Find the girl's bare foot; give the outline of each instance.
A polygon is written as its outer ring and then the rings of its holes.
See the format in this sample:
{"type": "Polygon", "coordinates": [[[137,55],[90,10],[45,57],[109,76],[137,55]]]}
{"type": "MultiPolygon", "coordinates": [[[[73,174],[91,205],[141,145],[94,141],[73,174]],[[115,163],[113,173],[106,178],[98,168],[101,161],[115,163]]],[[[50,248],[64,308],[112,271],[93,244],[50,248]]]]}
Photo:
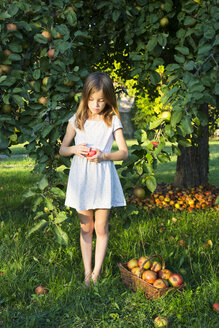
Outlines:
{"type": "Polygon", "coordinates": [[[85,277],[84,282],[87,288],[90,286],[91,282],[91,273],[87,273],[89,274],[85,274],[85,277]]]}

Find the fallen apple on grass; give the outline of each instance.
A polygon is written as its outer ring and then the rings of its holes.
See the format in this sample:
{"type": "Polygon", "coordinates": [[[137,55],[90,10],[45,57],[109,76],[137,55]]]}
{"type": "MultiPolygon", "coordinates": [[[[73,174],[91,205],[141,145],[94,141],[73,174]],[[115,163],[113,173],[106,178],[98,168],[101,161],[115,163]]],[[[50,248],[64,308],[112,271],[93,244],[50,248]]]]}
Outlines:
{"type": "Polygon", "coordinates": [[[183,284],[184,280],[183,282],[183,278],[180,274],[174,273],[170,275],[169,280],[170,284],[174,287],[177,287],[183,284]]]}
{"type": "Polygon", "coordinates": [[[218,313],[219,311],[219,303],[214,303],[212,306],[213,310],[217,311],[218,313]]]}
{"type": "Polygon", "coordinates": [[[169,326],[169,322],[167,318],[158,316],[158,317],[155,318],[154,323],[154,327],[167,327],[169,326]]]}
{"type": "Polygon", "coordinates": [[[3,276],[5,274],[2,272],[0,272],[0,276],[3,276]]]}
{"type": "Polygon", "coordinates": [[[37,287],[36,287],[35,291],[37,295],[46,294],[50,291],[45,287],[41,285],[37,287]]]}

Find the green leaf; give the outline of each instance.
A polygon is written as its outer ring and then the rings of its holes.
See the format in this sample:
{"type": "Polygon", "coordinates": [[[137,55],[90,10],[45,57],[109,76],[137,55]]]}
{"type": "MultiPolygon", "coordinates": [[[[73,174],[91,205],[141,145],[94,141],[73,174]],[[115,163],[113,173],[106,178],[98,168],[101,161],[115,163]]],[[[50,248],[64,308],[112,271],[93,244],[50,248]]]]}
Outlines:
{"type": "Polygon", "coordinates": [[[114,22],[116,22],[118,20],[121,13],[119,10],[114,10],[112,16],[114,22]]]}
{"type": "Polygon", "coordinates": [[[40,69],[36,69],[33,73],[33,77],[36,81],[37,80],[40,78],[41,73],[40,69]]]}
{"type": "Polygon", "coordinates": [[[54,125],[49,125],[45,127],[44,127],[42,131],[42,137],[45,138],[50,132],[54,127],[52,126],[54,125]]]}
{"type": "Polygon", "coordinates": [[[149,40],[148,45],[148,50],[149,52],[153,50],[157,44],[157,38],[156,37],[152,37],[152,38],[153,39],[149,40]]]}
{"type": "Polygon", "coordinates": [[[176,46],[175,49],[183,55],[189,55],[189,48],[180,46],[176,46]]]}
{"type": "Polygon", "coordinates": [[[157,85],[157,83],[159,83],[161,79],[160,74],[155,71],[151,71],[150,74],[150,78],[153,85],[157,85]]]}
{"type": "Polygon", "coordinates": [[[12,43],[9,43],[8,47],[13,53],[16,52],[14,53],[19,53],[23,51],[21,50],[23,50],[21,45],[15,42],[10,42],[12,43]]]}
{"type": "Polygon", "coordinates": [[[45,176],[39,181],[38,186],[42,192],[48,185],[48,181],[46,177],[45,176]]]}
{"type": "Polygon", "coordinates": [[[34,40],[39,43],[42,44],[47,44],[48,43],[48,39],[41,34],[35,34],[34,36],[34,40]]]}
{"type": "Polygon", "coordinates": [[[179,147],[175,146],[177,145],[172,145],[172,151],[176,156],[180,156],[181,155],[181,151],[180,151],[179,147]]]}
{"type": "Polygon", "coordinates": [[[185,62],[184,65],[184,69],[188,71],[192,71],[194,69],[195,65],[194,61],[190,60],[192,61],[185,62]]]}
{"type": "Polygon", "coordinates": [[[156,129],[164,120],[165,119],[161,118],[155,121],[150,123],[149,129],[156,129]]]}
{"type": "Polygon", "coordinates": [[[37,193],[30,189],[31,190],[29,190],[23,194],[23,197],[26,198],[32,197],[37,195],[37,193]]]}
{"type": "Polygon", "coordinates": [[[8,13],[11,17],[16,15],[19,9],[16,4],[11,4],[8,8],[8,13]]]}
{"type": "Polygon", "coordinates": [[[20,61],[21,60],[21,56],[17,54],[11,54],[8,58],[13,61],[20,61]]]}
{"type": "Polygon", "coordinates": [[[183,115],[182,111],[173,111],[171,117],[171,122],[170,122],[172,127],[176,127],[177,123],[179,123],[181,120],[183,115]]]}
{"type": "Polygon", "coordinates": [[[65,212],[63,210],[61,213],[60,211],[54,220],[54,223],[57,224],[61,223],[67,219],[67,216],[65,212]]]}
{"type": "Polygon", "coordinates": [[[46,196],[45,201],[46,206],[51,212],[54,208],[53,201],[51,198],[47,197],[46,196]]]}
{"type": "Polygon", "coordinates": [[[215,205],[219,205],[219,197],[218,195],[215,201],[215,205]]]}
{"type": "Polygon", "coordinates": [[[28,232],[28,236],[30,235],[34,232],[38,230],[43,230],[47,227],[45,226],[48,226],[49,222],[43,219],[39,222],[39,223],[32,227],[28,232]]]}
{"type": "Polygon", "coordinates": [[[146,181],[146,185],[149,190],[149,191],[153,192],[156,188],[157,184],[156,180],[154,176],[149,176],[151,177],[148,177],[146,181]]]}
{"type": "Polygon", "coordinates": [[[59,226],[55,225],[54,227],[54,231],[56,236],[57,241],[60,245],[64,245],[67,246],[68,244],[68,236],[59,226]]]}
{"type": "Polygon", "coordinates": [[[167,37],[163,34],[159,34],[158,37],[158,43],[163,47],[165,47],[167,43],[167,37]]]}
{"type": "Polygon", "coordinates": [[[52,187],[50,191],[55,195],[61,198],[65,198],[65,192],[64,191],[57,187],[52,187]]]}
{"type": "Polygon", "coordinates": [[[187,116],[185,116],[181,122],[180,126],[185,134],[185,135],[187,134],[191,134],[193,131],[194,130],[192,125],[191,122],[190,118],[187,116]]]}
{"type": "Polygon", "coordinates": [[[66,16],[67,20],[69,25],[73,27],[77,25],[77,17],[74,11],[70,11],[72,12],[68,12],[66,16]]]}
{"type": "Polygon", "coordinates": [[[12,97],[16,104],[20,106],[21,107],[23,107],[24,103],[24,101],[22,97],[18,95],[13,95],[12,97]]]}
{"type": "Polygon", "coordinates": [[[192,146],[191,142],[190,142],[186,140],[179,140],[179,142],[178,142],[181,146],[186,147],[191,147],[192,146]]]}
{"type": "Polygon", "coordinates": [[[134,154],[132,154],[128,157],[129,158],[124,161],[123,162],[123,166],[129,166],[133,164],[137,161],[138,161],[138,156],[134,154]]]}
{"type": "Polygon", "coordinates": [[[183,64],[185,61],[185,57],[182,55],[174,55],[174,57],[175,61],[179,63],[179,64],[183,64]]]}

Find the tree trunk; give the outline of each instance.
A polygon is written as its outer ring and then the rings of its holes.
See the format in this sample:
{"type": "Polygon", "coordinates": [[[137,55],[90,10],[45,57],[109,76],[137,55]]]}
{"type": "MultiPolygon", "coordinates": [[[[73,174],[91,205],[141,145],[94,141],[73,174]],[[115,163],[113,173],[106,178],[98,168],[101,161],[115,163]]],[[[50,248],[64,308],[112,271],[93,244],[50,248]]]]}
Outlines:
{"type": "MultiPolygon", "coordinates": [[[[174,180],[174,185],[181,187],[193,187],[208,183],[209,161],[209,145],[208,143],[209,139],[209,135],[208,124],[205,126],[200,126],[201,132],[200,136],[196,138],[196,142],[199,146],[185,147],[179,146],[180,152],[181,150],[181,155],[177,159],[176,172],[174,180]]],[[[203,114],[208,116],[208,105],[203,105],[199,108],[203,113],[203,114]]]]}

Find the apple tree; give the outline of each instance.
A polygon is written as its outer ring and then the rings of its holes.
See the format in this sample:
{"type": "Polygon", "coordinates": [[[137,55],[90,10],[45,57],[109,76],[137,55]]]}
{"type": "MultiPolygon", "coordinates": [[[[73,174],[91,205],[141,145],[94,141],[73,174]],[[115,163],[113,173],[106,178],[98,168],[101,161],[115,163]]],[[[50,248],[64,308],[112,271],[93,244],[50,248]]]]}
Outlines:
{"type": "Polygon", "coordinates": [[[136,79],[136,89],[139,94],[146,88],[153,98],[156,94],[157,86],[161,84],[162,104],[170,110],[159,113],[155,112],[152,118],[141,131],[136,131],[136,137],[139,143],[134,148],[126,166],[128,170],[123,172],[131,179],[140,179],[152,191],[156,186],[154,171],[157,161],[166,161],[170,156],[163,150],[167,141],[172,143],[172,152],[178,155],[175,184],[195,185],[207,182],[208,164],[208,125],[217,115],[218,93],[218,40],[217,0],[208,1],[200,0],[177,1],[167,0],[106,1],[58,0],[3,0],[0,4],[0,110],[0,151],[8,155],[10,144],[27,142],[26,147],[29,153],[36,161],[36,170],[44,177],[26,196],[35,198],[33,207],[43,227],[48,223],[55,224],[57,237],[65,243],[66,239],[61,233],[59,224],[65,219],[64,210],[59,199],[63,197],[64,183],[63,173],[56,169],[62,165],[66,167],[64,173],[68,172],[70,160],[59,156],[58,152],[67,122],[77,108],[84,79],[93,70],[100,69],[111,72],[115,69],[114,62],[120,63],[115,71],[122,81],[136,79]],[[151,141],[159,133],[159,145],[155,150],[151,141]],[[162,65],[166,68],[161,75],[157,70],[162,65]],[[146,146],[142,147],[142,142],[146,142],[146,146]]]}

